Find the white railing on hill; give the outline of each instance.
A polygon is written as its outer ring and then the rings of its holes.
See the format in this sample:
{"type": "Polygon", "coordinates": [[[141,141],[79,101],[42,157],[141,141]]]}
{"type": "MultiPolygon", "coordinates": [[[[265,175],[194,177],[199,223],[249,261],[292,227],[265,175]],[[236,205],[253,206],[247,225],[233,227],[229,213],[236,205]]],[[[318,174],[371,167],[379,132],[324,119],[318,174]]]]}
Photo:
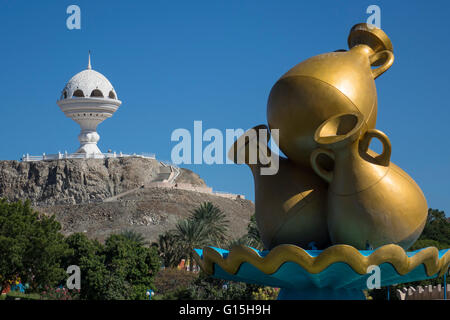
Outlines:
{"type": "Polygon", "coordinates": [[[31,156],[28,154],[22,156],[21,160],[25,162],[38,161],[45,161],[65,159],[97,159],[114,158],[135,157],[152,159],[156,159],[155,154],[149,153],[135,154],[137,153],[131,154],[125,154],[121,152],[117,153],[116,152],[108,153],[87,154],[83,153],[66,153],[68,152],[62,153],[58,152],[57,154],[47,154],[43,153],[42,155],[38,156],[31,156]]]}

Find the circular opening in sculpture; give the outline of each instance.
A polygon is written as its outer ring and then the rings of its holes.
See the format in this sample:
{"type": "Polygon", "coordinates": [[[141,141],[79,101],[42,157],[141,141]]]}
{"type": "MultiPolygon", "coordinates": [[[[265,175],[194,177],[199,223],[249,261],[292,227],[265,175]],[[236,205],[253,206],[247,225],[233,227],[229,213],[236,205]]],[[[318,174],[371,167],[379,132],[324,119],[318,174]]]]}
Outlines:
{"type": "Polygon", "coordinates": [[[362,115],[354,113],[348,113],[346,114],[341,114],[334,116],[322,123],[316,131],[314,139],[317,143],[322,144],[328,144],[333,143],[344,140],[349,137],[354,135],[361,127],[363,119],[362,115]]]}

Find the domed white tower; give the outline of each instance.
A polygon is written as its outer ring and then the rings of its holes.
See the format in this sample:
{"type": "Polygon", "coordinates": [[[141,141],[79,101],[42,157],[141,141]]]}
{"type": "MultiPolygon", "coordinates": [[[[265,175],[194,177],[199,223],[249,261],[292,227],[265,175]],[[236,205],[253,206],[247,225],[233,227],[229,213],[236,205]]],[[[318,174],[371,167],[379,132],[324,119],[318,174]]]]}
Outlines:
{"type": "Polygon", "coordinates": [[[78,139],[80,142],[80,146],[76,153],[95,154],[100,154],[101,152],[97,145],[100,138],[97,132],[97,126],[106,119],[112,116],[121,104],[113,87],[106,77],[91,68],[90,54],[87,69],[78,73],[70,79],[63,90],[60,99],[56,102],[65,115],[79,124],[81,129],[78,139]]]}

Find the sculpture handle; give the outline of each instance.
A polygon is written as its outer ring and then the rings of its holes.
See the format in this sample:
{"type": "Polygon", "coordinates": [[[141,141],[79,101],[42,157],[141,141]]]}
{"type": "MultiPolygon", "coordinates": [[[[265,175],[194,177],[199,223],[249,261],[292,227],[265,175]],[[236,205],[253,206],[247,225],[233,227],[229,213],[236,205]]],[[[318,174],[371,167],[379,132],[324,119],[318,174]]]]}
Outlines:
{"type": "MultiPolygon", "coordinates": [[[[243,135],[238,138],[230,148],[228,152],[228,158],[236,164],[261,165],[261,157],[269,158],[272,152],[271,151],[267,144],[270,138],[270,132],[269,128],[265,125],[258,125],[246,131],[243,135]],[[261,136],[261,132],[265,132],[265,136],[261,136]]],[[[265,158],[266,162],[269,160],[265,158]]]]}
{"type": "Polygon", "coordinates": [[[379,130],[375,129],[369,129],[362,138],[359,143],[359,146],[362,152],[367,153],[372,138],[376,138],[380,140],[383,146],[383,152],[379,155],[373,158],[378,164],[384,166],[388,166],[390,162],[391,152],[391,143],[389,139],[386,134],[379,130]]]}
{"type": "Polygon", "coordinates": [[[333,152],[325,149],[319,148],[312,151],[310,158],[310,162],[313,169],[316,173],[326,181],[329,183],[331,183],[333,179],[333,171],[329,171],[320,166],[317,160],[318,156],[322,154],[323,154],[329,157],[334,160],[335,160],[335,156],[333,152]]]}
{"type": "Polygon", "coordinates": [[[391,67],[394,61],[394,56],[391,50],[384,50],[375,53],[369,58],[371,66],[372,65],[378,65],[377,62],[383,59],[384,63],[379,67],[374,69],[372,69],[372,73],[374,80],[386,71],[391,67]]]}

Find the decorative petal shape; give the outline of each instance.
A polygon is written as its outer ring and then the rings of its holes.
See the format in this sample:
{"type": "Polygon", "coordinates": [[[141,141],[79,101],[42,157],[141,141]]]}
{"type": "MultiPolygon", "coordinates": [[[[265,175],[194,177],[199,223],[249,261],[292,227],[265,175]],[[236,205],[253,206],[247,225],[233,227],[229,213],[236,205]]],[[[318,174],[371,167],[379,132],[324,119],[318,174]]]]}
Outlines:
{"type": "Polygon", "coordinates": [[[439,251],[435,246],[411,252],[406,252],[399,246],[391,244],[383,246],[375,250],[364,250],[360,251],[349,245],[336,245],[323,250],[306,250],[294,245],[285,244],[277,246],[270,251],[259,251],[250,247],[242,246],[233,247],[230,251],[211,247],[207,247],[202,250],[196,248],[194,256],[197,262],[204,271],[214,277],[237,281],[249,282],[284,288],[297,288],[307,287],[343,289],[367,289],[367,279],[371,275],[367,273],[368,266],[377,265],[381,270],[381,286],[433,278],[444,274],[448,269],[450,262],[450,249],[439,251]]]}

